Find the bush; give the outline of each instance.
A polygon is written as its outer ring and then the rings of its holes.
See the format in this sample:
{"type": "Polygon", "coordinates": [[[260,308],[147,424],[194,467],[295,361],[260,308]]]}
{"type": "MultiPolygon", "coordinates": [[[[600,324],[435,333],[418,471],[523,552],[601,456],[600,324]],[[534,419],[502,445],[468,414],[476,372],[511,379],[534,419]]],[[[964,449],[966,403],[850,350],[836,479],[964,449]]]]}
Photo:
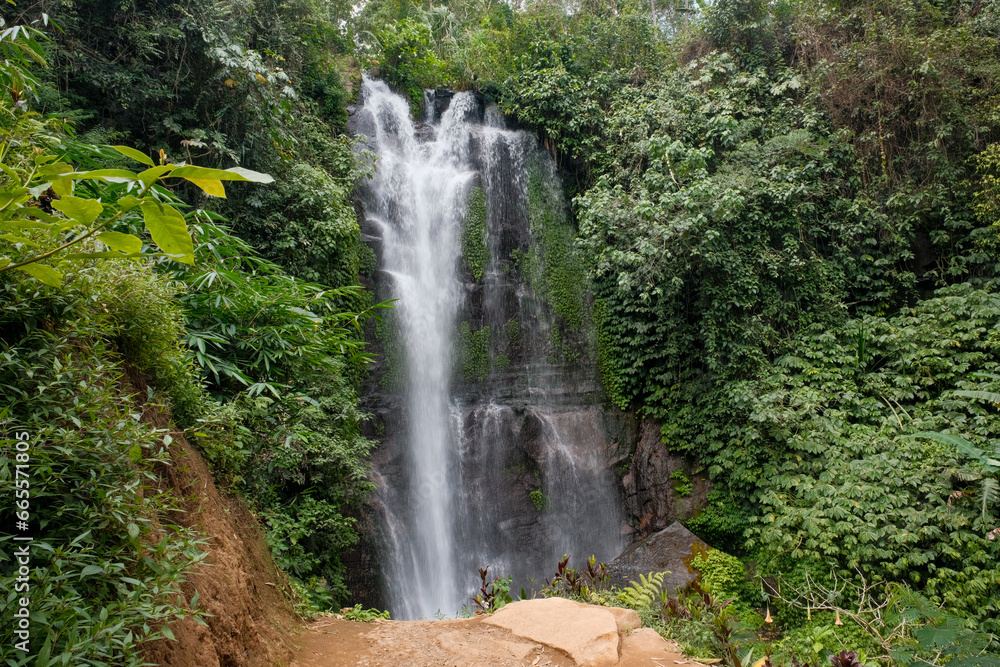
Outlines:
{"type": "MultiPolygon", "coordinates": [[[[110,664],[139,666],[143,661],[138,647],[143,641],[171,635],[165,624],[188,615],[176,596],[187,569],[204,557],[199,536],[170,522],[175,500],[157,488],[156,466],[169,465],[168,446],[172,437],[139,421],[132,398],[123,392],[122,374],[105,342],[92,336],[96,325],[81,302],[58,310],[59,320],[46,305],[62,302],[63,295],[37,294],[32,302],[18,302],[26,286],[7,283],[0,297],[3,306],[0,378],[0,435],[4,444],[0,459],[0,495],[13,499],[15,481],[14,434],[28,432],[31,443],[29,468],[31,525],[31,615],[30,664],[25,654],[16,652],[11,636],[3,633],[0,659],[11,665],[35,664],[35,656],[61,657],[65,664],[110,664]],[[40,330],[11,319],[31,312],[44,324],[40,330]]],[[[6,545],[0,555],[0,587],[9,592],[0,599],[3,618],[12,618],[19,598],[15,591],[16,562],[10,557],[15,543],[8,532],[0,538],[6,545]]],[[[15,523],[7,504],[0,514],[6,527],[15,523]]]]}
{"type": "Polygon", "coordinates": [[[181,427],[191,427],[206,409],[206,397],[189,354],[182,342],[184,316],[176,297],[186,288],[183,284],[158,275],[149,263],[132,261],[95,262],[75,273],[67,287],[90,303],[112,348],[156,389],[164,392],[173,417],[181,427]]]}
{"type": "Polygon", "coordinates": [[[447,83],[447,71],[445,63],[439,59],[432,46],[433,42],[431,31],[427,25],[411,18],[404,18],[375,30],[377,75],[398,88],[410,99],[414,117],[418,116],[423,97],[423,88],[434,88],[447,83]]]}
{"type": "Polygon", "coordinates": [[[744,616],[753,613],[752,608],[757,606],[762,602],[759,590],[748,580],[744,564],[737,558],[716,549],[710,549],[692,558],[691,566],[701,574],[700,584],[704,590],[722,601],[731,600],[742,620],[750,620],[744,616]]]}

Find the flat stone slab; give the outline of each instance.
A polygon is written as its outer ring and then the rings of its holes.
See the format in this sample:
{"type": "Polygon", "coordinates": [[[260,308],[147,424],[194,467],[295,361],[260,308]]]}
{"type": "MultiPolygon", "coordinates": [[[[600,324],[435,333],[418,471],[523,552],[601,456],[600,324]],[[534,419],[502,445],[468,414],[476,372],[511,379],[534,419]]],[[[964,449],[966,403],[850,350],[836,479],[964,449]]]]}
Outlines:
{"type": "Polygon", "coordinates": [[[666,641],[654,630],[650,628],[641,628],[630,632],[622,637],[622,659],[618,667],[650,667],[657,666],[664,667],[678,663],[693,664],[698,663],[690,663],[680,655],[677,646],[666,641]]]}
{"type": "Polygon", "coordinates": [[[623,636],[628,632],[642,627],[641,619],[635,610],[615,607],[607,607],[606,609],[613,614],[615,618],[619,635],[623,636]]]}
{"type": "MultiPolygon", "coordinates": [[[[512,634],[564,652],[580,667],[614,667],[618,665],[620,647],[618,619],[609,609],[580,603],[562,598],[545,598],[516,602],[505,606],[482,622],[509,630],[512,634]]],[[[623,613],[623,622],[628,623],[623,613]]]]}
{"type": "MultiPolygon", "coordinates": [[[[380,620],[370,623],[352,622],[325,615],[295,639],[301,647],[291,667],[579,667],[565,651],[517,635],[503,627],[487,623],[489,616],[484,615],[466,619],[425,621],[398,621],[380,620]]],[[[675,644],[664,640],[651,629],[639,628],[620,632],[617,662],[611,662],[610,652],[604,661],[583,664],[613,664],[617,667],[703,667],[684,658],[675,644]]],[[[555,620],[565,625],[565,606],[539,600],[534,602],[555,606],[555,620]]],[[[627,614],[619,614],[618,628],[632,624],[627,614]]],[[[615,615],[614,608],[595,607],[615,615]]]]}

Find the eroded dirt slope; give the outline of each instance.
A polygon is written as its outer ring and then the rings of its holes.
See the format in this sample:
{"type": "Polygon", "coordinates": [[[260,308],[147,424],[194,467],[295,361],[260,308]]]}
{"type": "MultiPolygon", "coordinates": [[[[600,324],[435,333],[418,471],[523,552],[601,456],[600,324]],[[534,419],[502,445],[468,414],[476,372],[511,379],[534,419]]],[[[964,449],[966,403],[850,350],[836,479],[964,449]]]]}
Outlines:
{"type": "MultiPolygon", "coordinates": [[[[185,440],[182,434],[174,433],[170,450],[172,465],[160,468],[161,487],[181,499],[181,509],[171,518],[179,524],[196,527],[207,538],[208,556],[183,586],[182,594],[186,604],[198,593],[198,607],[210,614],[204,626],[189,619],[170,625],[177,641],[161,640],[144,646],[147,661],[163,667],[266,667],[288,665],[293,654],[294,638],[302,624],[282,592],[288,583],[272,562],[260,524],[240,499],[221,493],[214,483],[209,468],[196,449],[185,440]]],[[[159,428],[168,428],[168,415],[147,407],[142,418],[159,428]]]]}

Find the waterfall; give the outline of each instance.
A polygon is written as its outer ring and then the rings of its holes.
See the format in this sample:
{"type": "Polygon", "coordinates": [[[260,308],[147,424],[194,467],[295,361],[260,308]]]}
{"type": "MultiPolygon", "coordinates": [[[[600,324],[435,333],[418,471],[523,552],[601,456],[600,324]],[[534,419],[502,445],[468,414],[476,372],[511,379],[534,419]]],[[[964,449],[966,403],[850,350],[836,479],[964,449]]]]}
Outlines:
{"type": "Polygon", "coordinates": [[[378,485],[383,570],[387,597],[394,619],[455,615],[478,589],[477,569],[489,565],[491,575],[514,575],[516,586],[538,589],[564,553],[573,554],[576,565],[592,554],[606,560],[618,555],[623,537],[621,502],[610,468],[612,449],[590,359],[586,332],[570,328],[535,289],[544,279],[544,259],[535,259],[534,217],[558,225],[565,208],[550,159],[529,135],[504,128],[502,116],[471,92],[438,99],[431,90],[425,96],[424,124],[411,119],[408,102],[380,82],[365,78],[355,131],[366,136],[364,147],[376,154],[373,176],[360,189],[364,229],[378,256],[378,297],[398,299],[385,327],[385,358],[392,357],[376,410],[386,430],[373,475],[378,485]],[[486,208],[479,228],[470,222],[475,205],[486,208]],[[478,248],[479,264],[462,253],[463,246],[478,248]],[[547,202],[544,216],[531,213],[534,200],[547,202]]]}

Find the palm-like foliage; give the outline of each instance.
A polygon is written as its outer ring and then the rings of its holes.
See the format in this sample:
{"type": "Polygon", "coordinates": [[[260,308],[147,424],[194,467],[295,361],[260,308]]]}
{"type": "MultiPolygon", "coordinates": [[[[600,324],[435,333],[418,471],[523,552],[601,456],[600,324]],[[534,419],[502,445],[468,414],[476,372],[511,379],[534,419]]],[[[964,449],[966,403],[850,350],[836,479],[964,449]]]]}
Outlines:
{"type": "MultiPolygon", "coordinates": [[[[1000,483],[997,476],[1000,471],[1000,441],[991,441],[992,450],[982,449],[963,437],[952,434],[936,432],[920,432],[914,436],[931,439],[953,447],[972,461],[972,465],[967,465],[955,472],[956,476],[963,481],[980,481],[981,518],[985,523],[989,506],[1000,502],[1000,483]]],[[[978,390],[958,390],[954,395],[977,400],[987,401],[1000,407],[1000,393],[978,390]]],[[[1000,379],[1000,376],[988,375],[992,379],[1000,379]]]]}
{"type": "Polygon", "coordinates": [[[992,635],[981,628],[970,628],[967,619],[947,613],[919,593],[900,587],[895,597],[900,610],[889,619],[892,623],[914,626],[911,641],[896,646],[891,653],[893,661],[906,666],[947,664],[951,667],[1000,667],[1000,656],[987,651],[994,639],[992,635]]]}

